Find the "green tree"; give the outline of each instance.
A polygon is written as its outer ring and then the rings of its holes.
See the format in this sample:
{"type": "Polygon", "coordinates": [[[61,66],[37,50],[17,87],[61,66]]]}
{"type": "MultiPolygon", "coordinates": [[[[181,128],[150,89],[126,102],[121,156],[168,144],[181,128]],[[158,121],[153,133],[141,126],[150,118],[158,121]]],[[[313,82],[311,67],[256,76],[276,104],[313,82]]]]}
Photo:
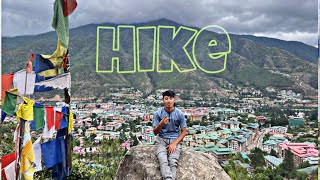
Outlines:
{"type": "Polygon", "coordinates": [[[96,172],[95,178],[98,179],[114,179],[116,175],[117,169],[120,163],[123,156],[124,151],[121,146],[120,140],[118,139],[113,140],[113,139],[108,140],[104,139],[100,144],[99,153],[94,155],[94,162],[97,164],[101,165],[101,168],[98,169],[100,170],[96,172]]]}
{"type": "Polygon", "coordinates": [[[265,165],[264,156],[263,158],[264,154],[264,153],[260,148],[256,148],[253,150],[251,150],[251,154],[248,156],[250,157],[252,166],[255,168],[259,166],[263,167],[265,165]]]}
{"type": "Polygon", "coordinates": [[[258,173],[263,174],[264,174],[265,170],[264,168],[259,166],[258,168],[257,166],[254,170],[254,174],[260,174],[258,173]]]}
{"type": "Polygon", "coordinates": [[[133,139],[133,143],[132,144],[133,146],[137,146],[139,143],[139,142],[136,136],[134,136],[133,139]]]}
{"type": "Polygon", "coordinates": [[[279,165],[281,169],[282,168],[284,171],[284,175],[287,177],[289,177],[289,174],[293,171],[295,171],[295,167],[293,157],[293,155],[291,151],[286,151],[285,153],[285,157],[283,161],[284,162],[279,165]]]}
{"type": "Polygon", "coordinates": [[[261,173],[256,173],[258,174],[253,174],[253,176],[249,179],[252,180],[269,180],[269,177],[261,173]]]}
{"type": "Polygon", "coordinates": [[[309,162],[307,160],[306,162],[302,162],[299,166],[299,169],[309,167],[311,166],[309,162]]]}
{"type": "Polygon", "coordinates": [[[4,123],[0,124],[0,156],[4,156],[10,154],[14,152],[13,133],[14,135],[13,131],[14,132],[17,125],[18,124],[12,123],[14,122],[10,122],[8,123],[4,123]]]}
{"type": "Polygon", "coordinates": [[[278,157],[278,156],[275,150],[273,149],[271,149],[270,154],[272,156],[278,157]]]}
{"type": "Polygon", "coordinates": [[[299,180],[304,180],[308,179],[308,174],[307,174],[304,172],[297,172],[296,175],[296,179],[299,180]]]}
{"type": "Polygon", "coordinates": [[[267,141],[267,139],[268,141],[271,135],[269,134],[265,134],[263,138],[263,142],[267,141]]]}
{"type": "Polygon", "coordinates": [[[233,160],[232,159],[228,161],[230,165],[226,167],[225,166],[225,170],[229,176],[230,176],[232,180],[236,180],[240,179],[243,180],[247,180],[249,179],[247,170],[236,164],[235,164],[233,160]]]}

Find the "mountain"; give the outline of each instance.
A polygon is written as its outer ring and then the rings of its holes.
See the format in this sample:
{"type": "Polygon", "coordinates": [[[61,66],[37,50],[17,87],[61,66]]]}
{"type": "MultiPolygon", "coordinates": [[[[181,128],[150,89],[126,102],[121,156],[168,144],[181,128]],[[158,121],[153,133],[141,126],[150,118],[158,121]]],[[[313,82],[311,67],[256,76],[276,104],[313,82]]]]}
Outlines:
{"type": "Polygon", "coordinates": [[[317,57],[318,59],[318,52],[315,50],[316,48],[312,46],[304,44],[305,43],[294,41],[285,41],[273,38],[265,37],[258,37],[250,35],[239,35],[240,37],[245,38],[251,40],[256,43],[263,46],[280,48],[281,49],[285,50],[293,54],[301,59],[314,63],[318,62],[317,57]]]}
{"type": "MultiPolygon", "coordinates": [[[[208,97],[226,96],[225,89],[233,90],[240,87],[252,87],[265,91],[268,86],[279,90],[284,89],[291,89],[296,92],[300,92],[306,95],[317,95],[317,57],[313,55],[317,53],[317,49],[299,42],[291,42],[268,38],[230,34],[232,49],[228,57],[225,71],[215,74],[208,74],[198,69],[190,72],[180,73],[174,68],[172,73],[142,72],[137,72],[132,74],[104,73],[96,73],[96,43],[98,26],[117,26],[117,24],[106,23],[102,24],[92,24],[70,29],[70,69],[72,76],[72,97],[104,97],[110,92],[110,88],[119,87],[133,87],[147,93],[163,88],[178,89],[191,93],[202,93],[208,97]]],[[[57,38],[56,33],[52,31],[47,33],[29,36],[2,37],[2,74],[13,73],[23,68],[29,55],[16,52],[28,52],[44,54],[50,54],[55,50],[57,38]]],[[[174,58],[178,67],[184,69],[192,67],[186,57],[186,53],[180,48],[188,37],[189,33],[181,33],[173,45],[171,41],[173,35],[169,32],[163,31],[160,38],[161,44],[161,49],[159,53],[161,68],[168,68],[168,63],[174,58]]],[[[224,35],[211,31],[203,31],[202,41],[198,40],[195,50],[197,59],[207,59],[208,44],[202,43],[212,36],[216,37],[216,42],[220,45],[217,50],[224,51],[228,48],[228,43],[224,35]]],[[[151,62],[153,35],[150,31],[144,31],[139,33],[140,45],[140,52],[146,56],[141,59],[140,64],[144,68],[150,67],[151,62]]],[[[120,68],[129,68],[132,64],[132,53],[130,30],[124,30],[120,32],[123,39],[120,49],[124,50],[116,55],[123,57],[120,68]]],[[[111,67],[102,59],[111,53],[110,48],[104,46],[112,37],[111,32],[101,31],[100,35],[99,62],[99,67],[111,67]]],[[[130,24],[137,27],[144,26],[157,26],[162,25],[180,27],[181,25],[173,21],[165,19],[161,19],[153,22],[130,24]]],[[[215,70],[223,65],[223,61],[199,61],[200,66],[206,69],[215,70]]],[[[192,54],[192,42],[186,48],[187,53],[192,54]]]]}

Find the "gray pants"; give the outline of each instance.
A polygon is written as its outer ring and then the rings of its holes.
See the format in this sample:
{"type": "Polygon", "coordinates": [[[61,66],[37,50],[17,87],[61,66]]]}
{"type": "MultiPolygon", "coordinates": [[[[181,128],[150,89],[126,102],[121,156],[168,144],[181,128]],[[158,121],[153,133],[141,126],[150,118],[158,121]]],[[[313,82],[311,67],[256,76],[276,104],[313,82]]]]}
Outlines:
{"type": "Polygon", "coordinates": [[[176,170],[178,163],[179,158],[181,150],[181,146],[180,142],[176,147],[176,150],[171,154],[169,155],[167,151],[167,146],[172,143],[175,139],[164,139],[157,136],[156,139],[157,146],[156,147],[156,154],[158,158],[160,166],[161,174],[164,180],[175,180],[176,178],[176,170]]]}

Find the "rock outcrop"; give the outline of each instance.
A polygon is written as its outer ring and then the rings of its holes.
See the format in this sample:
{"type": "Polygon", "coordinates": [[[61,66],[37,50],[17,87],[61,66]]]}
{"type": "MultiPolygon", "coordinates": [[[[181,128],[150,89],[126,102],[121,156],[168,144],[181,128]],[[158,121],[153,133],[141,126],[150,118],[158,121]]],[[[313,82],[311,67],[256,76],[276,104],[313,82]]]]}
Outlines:
{"type": "MultiPolygon", "coordinates": [[[[158,160],[155,154],[155,146],[148,146],[142,145],[138,146],[132,147],[129,151],[125,156],[118,169],[116,180],[161,180],[160,168],[159,165],[158,160]]],[[[201,152],[197,152],[189,149],[183,148],[181,154],[177,171],[177,180],[227,180],[231,179],[223,169],[218,163],[215,157],[201,152]]]]}

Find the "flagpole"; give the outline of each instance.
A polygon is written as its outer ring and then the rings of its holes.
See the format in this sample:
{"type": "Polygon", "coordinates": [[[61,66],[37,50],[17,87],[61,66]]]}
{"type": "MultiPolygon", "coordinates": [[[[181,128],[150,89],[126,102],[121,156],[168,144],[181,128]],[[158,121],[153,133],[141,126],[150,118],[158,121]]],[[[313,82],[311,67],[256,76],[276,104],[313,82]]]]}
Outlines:
{"type": "MultiPolygon", "coordinates": [[[[20,164],[21,154],[23,142],[25,126],[25,120],[21,118],[20,119],[20,130],[19,137],[18,142],[19,140],[19,147],[18,145],[19,151],[17,163],[16,180],[18,180],[20,175],[20,164]]],[[[27,82],[27,78],[28,72],[27,74],[28,63],[26,66],[25,80],[24,95],[25,96],[26,96],[27,82]]]]}
{"type": "MultiPolygon", "coordinates": [[[[72,136],[68,135],[68,129],[70,128],[69,125],[66,129],[66,164],[71,170],[72,164],[72,157],[71,137],[72,136]]],[[[69,113],[70,108],[70,98],[69,89],[67,88],[64,89],[64,94],[65,102],[67,105],[67,111],[69,114],[69,117],[71,114],[69,113]]],[[[70,63],[69,62],[69,51],[68,49],[66,55],[65,59],[65,63],[64,70],[65,73],[69,73],[70,72],[69,67],[70,63]]],[[[70,88],[71,90],[71,87],[70,88]]]]}

